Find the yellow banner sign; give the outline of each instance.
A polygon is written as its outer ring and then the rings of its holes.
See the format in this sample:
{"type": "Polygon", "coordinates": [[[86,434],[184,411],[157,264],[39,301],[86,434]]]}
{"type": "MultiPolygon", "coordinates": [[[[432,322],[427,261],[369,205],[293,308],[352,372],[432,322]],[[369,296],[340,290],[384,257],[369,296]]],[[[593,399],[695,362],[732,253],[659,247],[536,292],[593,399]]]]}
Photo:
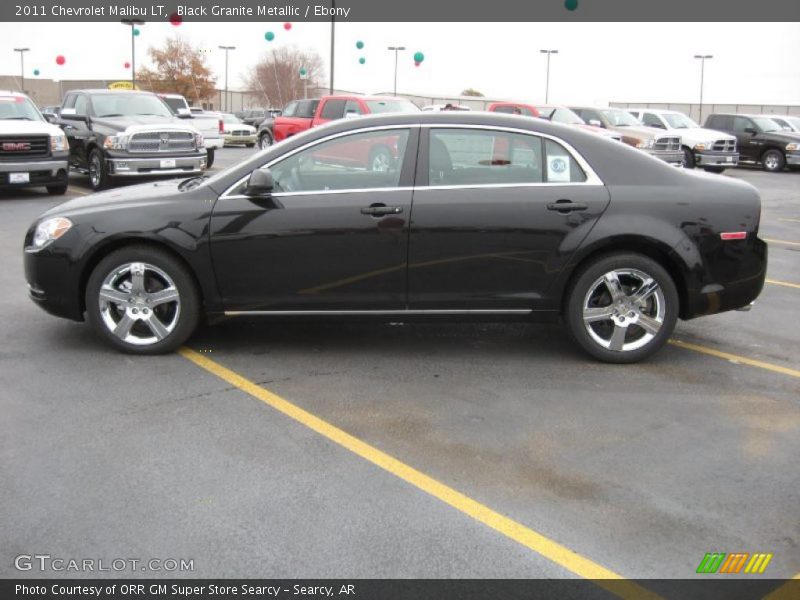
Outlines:
{"type": "Polygon", "coordinates": [[[139,88],[134,86],[131,81],[119,81],[108,84],[108,89],[113,90],[132,90],[139,88]]]}

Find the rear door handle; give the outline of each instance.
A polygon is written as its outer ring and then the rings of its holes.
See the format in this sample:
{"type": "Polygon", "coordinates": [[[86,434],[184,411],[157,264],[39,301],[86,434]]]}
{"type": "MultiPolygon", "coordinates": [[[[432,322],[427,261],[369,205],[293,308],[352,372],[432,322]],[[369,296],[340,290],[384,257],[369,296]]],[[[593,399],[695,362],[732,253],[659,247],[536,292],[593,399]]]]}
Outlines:
{"type": "Polygon", "coordinates": [[[380,216],[394,214],[399,214],[403,212],[403,207],[399,206],[388,206],[380,204],[378,205],[373,205],[366,207],[360,209],[361,214],[373,216],[380,216]]]}
{"type": "Polygon", "coordinates": [[[588,209],[587,204],[573,202],[569,200],[559,200],[556,202],[547,204],[547,209],[560,212],[561,213],[567,213],[575,211],[583,211],[588,209]]]}

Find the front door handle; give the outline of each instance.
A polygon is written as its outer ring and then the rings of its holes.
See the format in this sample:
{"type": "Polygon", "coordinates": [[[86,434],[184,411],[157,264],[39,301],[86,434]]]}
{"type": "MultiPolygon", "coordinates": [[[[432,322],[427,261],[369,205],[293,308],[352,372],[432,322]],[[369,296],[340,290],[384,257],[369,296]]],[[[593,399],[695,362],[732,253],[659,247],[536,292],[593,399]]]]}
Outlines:
{"type": "Polygon", "coordinates": [[[555,202],[547,204],[547,209],[550,210],[557,211],[564,214],[575,211],[583,211],[588,209],[587,204],[573,202],[569,200],[563,199],[555,202]]]}
{"type": "Polygon", "coordinates": [[[360,209],[361,214],[373,216],[381,216],[395,214],[399,214],[403,212],[403,207],[399,206],[387,206],[383,204],[374,204],[366,207],[360,209]]]}

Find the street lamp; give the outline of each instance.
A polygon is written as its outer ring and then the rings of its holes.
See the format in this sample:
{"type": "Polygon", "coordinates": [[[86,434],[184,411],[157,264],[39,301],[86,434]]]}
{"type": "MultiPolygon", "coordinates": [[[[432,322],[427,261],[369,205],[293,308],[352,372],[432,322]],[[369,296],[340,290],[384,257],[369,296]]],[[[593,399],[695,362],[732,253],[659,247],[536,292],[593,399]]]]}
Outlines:
{"type": "Polygon", "coordinates": [[[225,80],[224,84],[225,104],[225,112],[228,112],[229,101],[228,94],[228,53],[230,50],[234,50],[237,48],[234,46],[221,46],[221,45],[217,47],[225,51],[225,80]]]}
{"type": "Polygon", "coordinates": [[[699,117],[700,125],[702,126],[703,95],[704,79],[704,64],[706,59],[712,59],[714,55],[694,55],[695,59],[701,59],[701,68],[700,91],[699,117]]]}
{"type": "Polygon", "coordinates": [[[135,48],[136,27],[146,24],[143,20],[133,19],[121,19],[122,24],[130,27],[131,31],[131,79],[132,89],[136,89],[135,48]]]}
{"type": "Polygon", "coordinates": [[[330,96],[334,94],[334,69],[335,47],[335,12],[336,5],[335,0],[331,0],[331,29],[330,52],[330,71],[329,92],[330,96]]]}
{"type": "Polygon", "coordinates": [[[20,53],[21,69],[21,78],[20,87],[22,92],[25,93],[24,84],[24,53],[30,51],[30,48],[14,48],[14,51],[20,53]]]}
{"type": "Polygon", "coordinates": [[[555,49],[550,50],[542,49],[539,52],[547,55],[546,81],[546,94],[545,103],[549,103],[549,86],[550,64],[550,59],[552,54],[558,54],[559,51],[555,49]]]}
{"type": "Polygon", "coordinates": [[[399,51],[404,51],[406,48],[402,46],[389,46],[387,49],[390,51],[394,51],[395,55],[394,78],[394,96],[397,96],[397,79],[398,59],[398,55],[399,51]]]}

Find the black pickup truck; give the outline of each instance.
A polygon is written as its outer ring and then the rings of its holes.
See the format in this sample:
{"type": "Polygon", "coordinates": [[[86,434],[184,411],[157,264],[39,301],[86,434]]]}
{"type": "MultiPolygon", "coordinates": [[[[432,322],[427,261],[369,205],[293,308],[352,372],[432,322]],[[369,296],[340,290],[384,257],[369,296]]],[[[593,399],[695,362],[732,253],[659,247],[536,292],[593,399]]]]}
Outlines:
{"type": "Polygon", "coordinates": [[[785,131],[781,126],[766,115],[726,114],[710,114],[705,123],[705,127],[726,132],[736,136],[741,162],[760,163],[765,171],[780,172],[787,166],[792,169],[800,169],[800,133],[785,131]]]}
{"type": "Polygon", "coordinates": [[[57,122],[63,129],[69,141],[71,168],[88,174],[91,187],[96,190],[109,186],[115,178],[122,178],[164,175],[190,175],[202,172],[206,167],[206,152],[202,135],[195,129],[181,121],[157,95],[147,92],[111,90],[76,90],[68,92],[59,111],[57,122]]]}

